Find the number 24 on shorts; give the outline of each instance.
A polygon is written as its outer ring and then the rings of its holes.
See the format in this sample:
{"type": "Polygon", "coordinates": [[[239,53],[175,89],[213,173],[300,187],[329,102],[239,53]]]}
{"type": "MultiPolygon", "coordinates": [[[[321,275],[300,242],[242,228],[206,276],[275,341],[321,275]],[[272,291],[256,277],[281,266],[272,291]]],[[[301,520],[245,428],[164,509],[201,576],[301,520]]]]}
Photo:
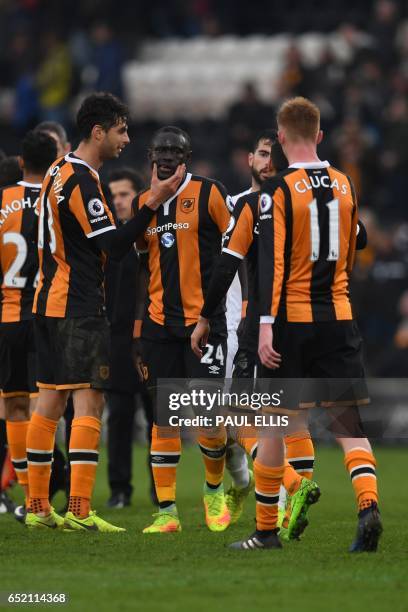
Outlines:
{"type": "Polygon", "coordinates": [[[204,364],[210,365],[214,363],[214,361],[218,361],[222,367],[224,364],[224,357],[223,348],[221,344],[219,344],[216,346],[207,343],[206,348],[205,346],[206,352],[201,359],[201,363],[204,364]]]}

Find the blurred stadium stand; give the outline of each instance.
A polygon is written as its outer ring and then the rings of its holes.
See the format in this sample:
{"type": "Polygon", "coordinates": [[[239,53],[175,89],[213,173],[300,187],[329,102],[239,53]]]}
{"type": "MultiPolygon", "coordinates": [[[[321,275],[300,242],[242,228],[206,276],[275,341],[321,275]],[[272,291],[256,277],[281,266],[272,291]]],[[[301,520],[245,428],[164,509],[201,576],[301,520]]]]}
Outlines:
{"type": "MultiPolygon", "coordinates": [[[[366,343],[368,369],[371,376],[406,376],[408,371],[408,145],[408,3],[389,0],[367,1],[313,0],[305,4],[291,0],[254,0],[251,4],[210,0],[140,0],[116,3],[111,0],[86,0],[79,2],[40,0],[4,0],[0,4],[0,147],[9,155],[18,153],[22,134],[40,120],[51,119],[63,122],[75,144],[74,114],[82,98],[92,90],[105,89],[124,97],[131,108],[133,120],[130,132],[132,141],[117,164],[132,164],[147,175],[146,148],[154,128],[164,123],[177,123],[190,132],[193,143],[193,171],[220,179],[232,194],[248,187],[247,151],[257,130],[274,124],[274,111],[282,99],[295,94],[307,95],[318,103],[326,136],[319,153],[353,177],[369,234],[369,247],[359,256],[352,287],[357,313],[366,343]]],[[[113,164],[106,164],[105,176],[113,164]]]]}

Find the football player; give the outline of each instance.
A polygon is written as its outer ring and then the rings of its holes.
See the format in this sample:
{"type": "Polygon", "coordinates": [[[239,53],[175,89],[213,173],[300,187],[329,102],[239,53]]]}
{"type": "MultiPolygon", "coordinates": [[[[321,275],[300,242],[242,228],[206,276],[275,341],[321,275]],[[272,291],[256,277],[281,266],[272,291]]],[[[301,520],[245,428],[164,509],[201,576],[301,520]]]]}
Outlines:
{"type": "Polygon", "coordinates": [[[15,185],[4,188],[0,193],[0,383],[6,411],[8,444],[11,458],[19,483],[23,489],[28,504],[28,488],[26,438],[30,416],[30,396],[37,392],[35,381],[35,351],[32,308],[35,289],[38,282],[38,264],[37,243],[39,204],[39,198],[43,176],[56,157],[57,149],[55,140],[45,132],[33,131],[27,133],[22,142],[22,153],[20,161],[24,178],[15,185]]]}
{"type": "MultiPolygon", "coordinates": [[[[148,294],[149,304],[142,328],[143,360],[148,370],[148,385],[156,390],[158,379],[207,378],[221,379],[225,376],[226,353],[226,325],[223,304],[218,305],[212,316],[212,329],[206,349],[200,362],[194,357],[190,344],[190,337],[201,311],[215,261],[221,251],[222,234],[227,228],[230,216],[225,200],[227,195],[224,187],[215,180],[193,175],[187,171],[176,194],[167,200],[151,221],[138,245],[139,249],[146,252],[149,272],[148,294]]],[[[143,533],[163,533],[181,530],[176,504],[176,471],[181,451],[179,430],[159,426],[160,407],[155,399],[156,415],[152,433],[151,460],[159,508],[152,524],[145,529],[143,533]]],[[[204,505],[207,527],[213,531],[222,531],[229,526],[230,516],[224,497],[223,484],[226,444],[226,435],[223,429],[210,433],[204,430],[199,433],[199,444],[205,464],[204,505]]],[[[160,129],[154,134],[149,152],[151,164],[156,164],[159,180],[169,180],[181,163],[187,164],[191,157],[190,137],[178,127],[167,126],[160,129]]],[[[133,206],[139,210],[150,197],[150,189],[137,196],[133,206]]]]}
{"type": "Polygon", "coordinates": [[[95,93],[84,100],[77,114],[77,125],[81,140],[76,150],[56,160],[47,173],[41,190],[38,244],[40,268],[40,278],[34,299],[35,327],[39,397],[37,406],[31,418],[27,434],[30,511],[26,517],[26,525],[32,528],[62,528],[69,530],[111,532],[116,533],[124,530],[98,517],[90,504],[96,474],[103,405],[103,392],[109,385],[109,327],[106,319],[103,286],[105,253],[118,260],[125,256],[149,223],[158,207],[177,190],[184,171],[182,164],[168,181],[159,181],[154,167],[149,198],[135,217],[117,229],[102,190],[98,171],[106,160],[117,158],[128,142],[128,108],[112,94],[95,93]],[[67,397],[71,391],[73,396],[74,409],[69,454],[71,477],[68,511],[62,518],[49,505],[48,490],[56,427],[65,409],[67,397]]]}

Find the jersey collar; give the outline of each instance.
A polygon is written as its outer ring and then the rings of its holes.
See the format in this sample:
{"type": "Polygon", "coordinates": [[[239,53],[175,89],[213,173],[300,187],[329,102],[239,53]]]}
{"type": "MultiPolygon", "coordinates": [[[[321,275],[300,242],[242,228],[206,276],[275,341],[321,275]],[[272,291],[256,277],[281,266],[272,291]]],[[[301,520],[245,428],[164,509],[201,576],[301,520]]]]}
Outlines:
{"type": "Polygon", "coordinates": [[[187,173],[185,178],[183,182],[179,187],[175,194],[170,198],[167,200],[162,204],[165,216],[169,215],[169,206],[172,201],[177,198],[180,193],[184,190],[191,180],[192,176],[192,174],[191,173],[187,173]]]}
{"type": "Polygon", "coordinates": [[[86,162],[80,158],[76,156],[71,153],[68,153],[65,157],[65,161],[69,163],[75,163],[80,164],[85,166],[95,174],[99,181],[99,173],[92,167],[86,162]]]}
{"type": "Polygon", "coordinates": [[[40,182],[40,184],[30,183],[26,181],[20,180],[17,184],[24,187],[32,188],[41,189],[42,185],[40,182]]]}
{"type": "Polygon", "coordinates": [[[299,169],[304,168],[304,169],[325,168],[330,167],[330,163],[326,160],[325,161],[313,162],[297,162],[290,165],[289,168],[299,169]]]}

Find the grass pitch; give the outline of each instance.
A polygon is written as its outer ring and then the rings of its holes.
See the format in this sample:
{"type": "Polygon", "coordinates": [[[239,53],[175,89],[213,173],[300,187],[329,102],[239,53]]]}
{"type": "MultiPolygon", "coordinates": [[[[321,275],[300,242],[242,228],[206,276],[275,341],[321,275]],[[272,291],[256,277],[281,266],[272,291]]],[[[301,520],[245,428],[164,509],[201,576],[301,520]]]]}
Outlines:
{"type": "MultiPolygon", "coordinates": [[[[408,504],[407,449],[376,449],[384,530],[378,554],[349,555],[347,549],[353,538],[356,524],[354,502],[349,478],[344,469],[340,449],[317,447],[315,477],[322,489],[321,501],[310,511],[311,522],[301,542],[287,543],[282,551],[236,552],[227,550],[225,545],[253,531],[254,499],[248,499],[245,514],[239,523],[221,534],[210,533],[204,525],[202,502],[203,463],[196,448],[185,448],[179,468],[178,487],[178,504],[183,530],[180,534],[142,536],[141,529],[149,523],[153,509],[148,499],[148,482],[145,467],[145,450],[137,447],[134,458],[134,477],[135,491],[132,508],[113,511],[104,507],[108,495],[105,456],[103,452],[93,505],[103,517],[128,529],[125,534],[101,535],[85,532],[78,533],[28,532],[9,515],[0,516],[0,592],[36,592],[67,593],[69,597],[68,609],[82,611],[99,611],[134,610],[144,612],[192,611],[197,612],[256,610],[315,611],[382,611],[386,609],[400,612],[408,610],[408,541],[407,510],[408,504]]],[[[54,501],[57,508],[61,505],[61,497],[54,501]]]]}

